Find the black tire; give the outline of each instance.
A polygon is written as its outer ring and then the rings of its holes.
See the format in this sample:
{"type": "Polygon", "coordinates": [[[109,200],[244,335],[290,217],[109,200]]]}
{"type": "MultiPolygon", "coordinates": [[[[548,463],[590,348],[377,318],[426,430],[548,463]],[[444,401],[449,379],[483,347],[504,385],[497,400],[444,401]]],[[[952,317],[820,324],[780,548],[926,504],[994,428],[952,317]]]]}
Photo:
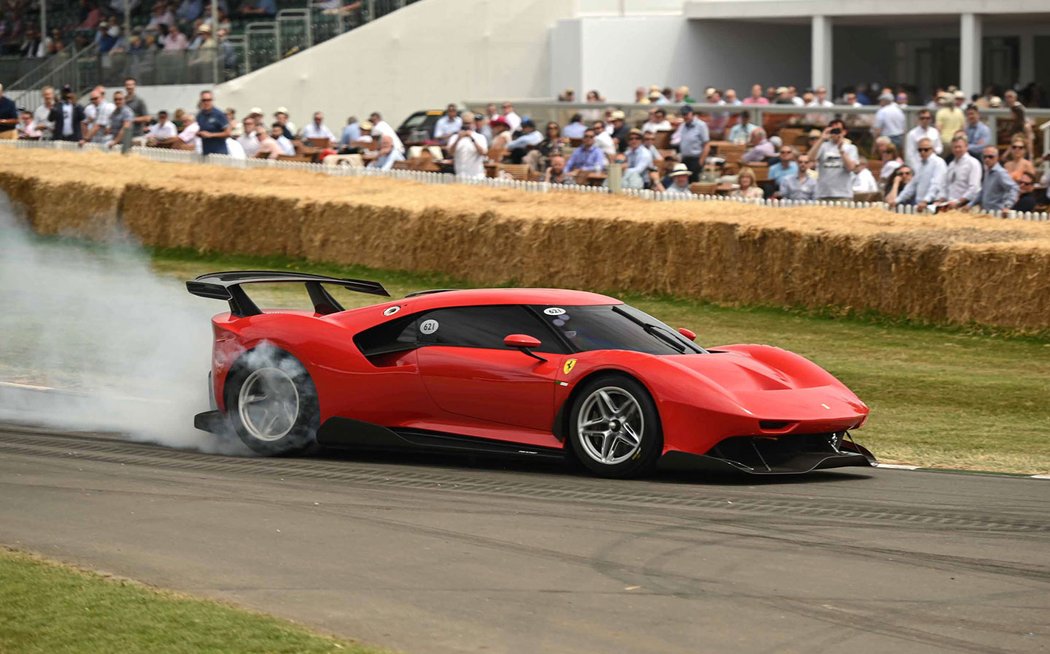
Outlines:
{"type": "Polygon", "coordinates": [[[230,373],[225,386],[225,405],[228,418],[238,437],[254,452],[267,456],[296,455],[314,444],[319,423],[319,409],[316,387],[303,365],[288,353],[274,348],[258,348],[245,354],[230,373]],[[250,401],[242,412],[242,399],[251,399],[258,390],[264,398],[267,390],[273,392],[273,398],[250,401]],[[275,414],[280,414],[274,423],[270,423],[269,414],[265,412],[267,402],[273,406],[275,414]],[[265,429],[268,423],[272,429],[265,429]]]}
{"type": "Polygon", "coordinates": [[[663,447],[662,428],[655,404],[646,389],[637,381],[624,375],[612,374],[595,377],[585,382],[576,396],[570,413],[569,431],[572,449],[579,462],[595,475],[608,478],[629,478],[647,475],[655,469],[663,447]],[[593,429],[586,429],[587,423],[592,423],[593,429]]]}

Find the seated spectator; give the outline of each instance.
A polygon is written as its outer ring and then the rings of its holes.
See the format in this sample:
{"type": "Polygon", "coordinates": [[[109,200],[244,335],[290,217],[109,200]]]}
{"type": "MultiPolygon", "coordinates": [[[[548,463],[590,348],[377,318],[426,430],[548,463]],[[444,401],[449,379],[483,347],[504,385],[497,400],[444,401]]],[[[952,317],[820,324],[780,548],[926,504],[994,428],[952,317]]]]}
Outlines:
{"type": "Polygon", "coordinates": [[[517,164],[521,163],[526,154],[537,147],[543,139],[543,135],[536,130],[535,124],[531,118],[525,117],[521,122],[521,135],[508,142],[507,147],[511,162],[517,164]]]}
{"type": "Polygon", "coordinates": [[[884,198],[885,202],[893,207],[899,204],[905,204],[899,201],[900,196],[913,181],[913,171],[907,164],[903,164],[897,168],[890,180],[890,186],[884,198]]]}
{"type": "Polygon", "coordinates": [[[518,132],[521,127],[522,118],[515,111],[511,102],[503,102],[502,107],[502,117],[506,122],[508,126],[508,131],[511,136],[518,132]]]}
{"type": "Polygon", "coordinates": [[[625,152],[628,145],[627,141],[631,130],[626,124],[625,119],[625,113],[620,110],[613,110],[610,115],[611,124],[607,128],[611,136],[617,152],[625,152]]]}
{"type": "Polygon", "coordinates": [[[797,154],[794,147],[790,146],[782,146],[779,151],[780,157],[778,161],[770,166],[768,174],[768,179],[775,187],[779,186],[779,181],[782,176],[793,176],[798,174],[798,165],[796,159],[797,154]]]}
{"type": "Polygon", "coordinates": [[[448,151],[453,160],[454,171],[457,176],[471,178],[480,178],[485,176],[484,162],[488,152],[488,143],[486,137],[476,131],[476,117],[473,113],[467,112],[462,117],[463,123],[460,131],[450,137],[447,146],[448,151]]]}
{"type": "Polygon", "coordinates": [[[943,151],[941,136],[938,130],[933,124],[933,114],[927,109],[921,109],[918,115],[918,125],[907,132],[905,136],[905,161],[914,169],[919,166],[920,157],[918,151],[918,144],[921,139],[928,139],[933,143],[934,151],[937,155],[941,155],[943,151]]]}
{"type": "Polygon", "coordinates": [[[947,167],[946,178],[945,202],[938,206],[939,210],[951,210],[966,204],[968,197],[974,197],[979,194],[982,180],[982,170],[981,163],[968,153],[968,141],[964,135],[959,135],[954,138],[951,145],[953,158],[947,167]]]}
{"type": "Polygon", "coordinates": [[[738,187],[730,192],[730,197],[752,200],[759,200],[763,199],[764,195],[763,191],[757,184],[754,171],[749,167],[744,166],[738,173],[738,187]]]}
{"type": "Polygon", "coordinates": [[[203,0],[182,0],[175,13],[179,22],[186,23],[191,23],[199,18],[203,11],[203,0]]]}
{"type": "Polygon", "coordinates": [[[643,125],[641,129],[644,132],[671,131],[672,128],[670,123],[667,119],[665,109],[657,107],[650,111],[648,120],[643,125]]]}
{"type": "Polygon", "coordinates": [[[242,147],[244,147],[246,156],[276,160],[280,156],[285,153],[280,145],[267,131],[264,125],[258,123],[254,128],[254,154],[248,155],[249,150],[242,142],[242,147]]]}
{"type": "Polygon", "coordinates": [[[674,166],[669,176],[671,179],[671,184],[665,189],[664,193],[679,195],[693,195],[690,186],[690,180],[691,172],[685,164],[679,163],[674,166]]]}
{"type": "Polygon", "coordinates": [[[177,24],[170,27],[166,36],[162,37],[161,42],[162,48],[164,52],[180,52],[186,50],[189,44],[187,37],[181,31],[177,24]]]}
{"type": "Polygon", "coordinates": [[[617,160],[623,169],[622,188],[643,189],[649,182],[649,172],[653,162],[651,153],[643,144],[643,136],[641,131],[633,128],[628,135],[628,148],[624,154],[618,155],[617,160]]]}
{"type": "Polygon", "coordinates": [[[664,157],[655,145],[655,134],[652,132],[643,132],[643,146],[648,149],[653,159],[654,165],[663,161],[664,161],[664,157]]]}
{"type": "Polygon", "coordinates": [[[1035,182],[1035,176],[1031,173],[1025,172],[1018,183],[1019,189],[1019,195],[1017,200],[1011,210],[1022,212],[1033,212],[1040,203],[1039,194],[1034,190],[1035,182]]]}
{"type": "Polygon", "coordinates": [[[266,16],[272,17],[276,15],[276,4],[275,0],[256,0],[253,2],[246,2],[240,6],[239,12],[243,17],[266,16]]]}
{"type": "Polygon", "coordinates": [[[728,88],[723,95],[723,98],[726,105],[733,106],[741,106],[742,104],[737,95],[736,91],[732,88],[728,88]]]}
{"type": "Polygon", "coordinates": [[[45,133],[38,129],[33,119],[33,114],[25,109],[20,115],[20,121],[16,127],[17,140],[38,140],[42,138],[45,133]]]}
{"type": "Polygon", "coordinates": [[[156,2],[153,7],[150,20],[146,26],[147,30],[154,29],[159,29],[160,24],[170,27],[176,24],[176,18],[174,13],[166,2],[156,2]]]}
{"type": "Polygon", "coordinates": [[[752,131],[749,143],[751,147],[742,156],[741,161],[745,163],[763,162],[776,156],[776,151],[772,143],[767,139],[765,130],[762,128],[757,128],[752,131]]]}
{"type": "MultiPolygon", "coordinates": [[[[899,194],[896,202],[902,204],[914,204],[919,212],[925,211],[929,205],[943,198],[947,166],[942,158],[934,154],[934,145],[932,140],[928,138],[922,138],[917,145],[921,161],[917,167],[912,168],[915,172],[913,181],[899,194]]],[[[894,203],[890,203],[892,209],[894,203]]]]}
{"type": "Polygon", "coordinates": [[[761,84],[754,84],[751,89],[751,95],[743,100],[743,104],[748,105],[765,105],[769,104],[769,100],[763,95],[763,90],[761,84]]]}
{"type": "Polygon", "coordinates": [[[558,102],[575,103],[576,101],[575,90],[571,88],[567,88],[559,95],[558,102]]]}
{"type": "Polygon", "coordinates": [[[750,123],[750,112],[745,110],[738,113],[739,119],[737,123],[729,130],[728,140],[735,144],[745,144],[749,142],[752,133],[757,127],[750,123]]]}
{"type": "Polygon", "coordinates": [[[168,111],[162,110],[157,113],[157,122],[150,126],[146,134],[146,145],[153,147],[160,145],[169,145],[174,141],[178,134],[174,125],[168,118],[168,111]]]}
{"type": "Polygon", "coordinates": [[[102,19],[102,12],[96,0],[81,0],[80,23],[74,28],[78,31],[84,31],[93,30],[97,28],[102,19]]]}
{"type": "Polygon", "coordinates": [[[566,169],[566,159],[560,154],[552,154],[549,159],[549,166],[545,172],[544,181],[552,184],[575,185],[575,179],[566,169]]]}
{"type": "Polygon", "coordinates": [[[879,137],[876,142],[876,153],[882,162],[882,166],[880,170],[880,184],[884,187],[884,192],[888,192],[888,184],[891,177],[898,167],[903,164],[902,158],[898,156],[896,146],[886,137],[879,137]]]}
{"type": "Polygon", "coordinates": [[[807,201],[814,200],[816,196],[816,180],[809,175],[810,161],[808,153],[802,153],[797,156],[797,172],[793,175],[782,175],[779,180],[778,187],[775,197],[785,200],[800,201],[807,201]]]}
{"type": "Polygon", "coordinates": [[[999,162],[999,156],[998,149],[994,146],[986,146],[982,154],[982,158],[985,169],[984,177],[980,192],[967,198],[969,207],[992,213],[999,212],[1005,217],[1016,202],[1019,194],[1019,187],[1009,174],[999,162]]]}
{"type": "Polygon", "coordinates": [[[543,157],[549,157],[555,154],[560,154],[568,144],[565,138],[561,136],[561,131],[558,123],[551,121],[546,126],[546,131],[544,136],[537,148],[543,157]]]}
{"type": "Polygon", "coordinates": [[[1002,166],[1015,182],[1019,182],[1022,176],[1028,172],[1034,179],[1037,175],[1034,165],[1027,157],[1028,147],[1025,138],[1022,134],[1015,134],[1011,139],[1009,150],[1005,154],[1002,166]]]}
{"type": "Polygon", "coordinates": [[[462,129],[463,124],[463,120],[459,115],[457,106],[452,103],[447,106],[446,113],[436,122],[434,130],[434,138],[442,144],[446,143],[451,136],[462,129]]]}
{"type": "Polygon", "coordinates": [[[327,139],[330,145],[336,141],[335,136],[324,123],[324,117],[322,112],[315,112],[312,122],[305,125],[301,132],[301,137],[303,140],[320,139],[327,139]]]}
{"type": "Polygon", "coordinates": [[[238,142],[245,154],[246,159],[255,157],[259,149],[260,145],[257,128],[261,126],[264,134],[266,133],[265,127],[261,123],[257,121],[254,115],[250,114],[249,116],[245,117],[241,124],[243,132],[237,139],[238,142]]]}
{"type": "MultiPolygon", "coordinates": [[[[405,152],[405,147],[403,143],[393,127],[388,122],[384,120],[379,112],[373,112],[370,116],[370,121],[372,124],[371,136],[375,139],[379,139],[382,135],[390,136],[396,149],[403,153],[405,152]]],[[[285,113],[287,117],[287,111],[285,113]]]]}
{"type": "Polygon", "coordinates": [[[395,162],[405,160],[404,156],[394,145],[393,139],[388,135],[384,135],[380,137],[378,155],[373,161],[368,164],[368,168],[376,169],[386,171],[391,170],[395,162]]]}
{"type": "Polygon", "coordinates": [[[595,144],[596,133],[592,128],[583,133],[583,144],[574,151],[566,164],[566,171],[571,173],[576,171],[603,172],[606,168],[607,157],[595,144]]]}
{"type": "Polygon", "coordinates": [[[605,122],[601,120],[596,120],[592,125],[595,135],[595,146],[599,148],[605,155],[611,159],[617,152],[616,144],[605,122]]]}
{"type": "Polygon", "coordinates": [[[581,140],[588,128],[583,122],[582,116],[579,112],[572,115],[569,123],[562,129],[562,136],[567,139],[576,140],[581,140]]]}
{"type": "Polygon", "coordinates": [[[507,147],[512,139],[508,123],[503,116],[497,116],[496,118],[489,121],[489,127],[492,133],[492,137],[489,143],[489,160],[497,162],[502,160],[507,151],[507,147]]]}
{"type": "Polygon", "coordinates": [[[281,154],[287,156],[295,156],[295,149],[292,140],[287,137],[285,127],[278,122],[274,122],[271,128],[271,136],[281,149],[281,154]]]}
{"type": "Polygon", "coordinates": [[[854,194],[860,194],[879,193],[879,185],[871,171],[869,170],[867,160],[862,158],[858,162],[851,174],[852,188],[854,194]]]}

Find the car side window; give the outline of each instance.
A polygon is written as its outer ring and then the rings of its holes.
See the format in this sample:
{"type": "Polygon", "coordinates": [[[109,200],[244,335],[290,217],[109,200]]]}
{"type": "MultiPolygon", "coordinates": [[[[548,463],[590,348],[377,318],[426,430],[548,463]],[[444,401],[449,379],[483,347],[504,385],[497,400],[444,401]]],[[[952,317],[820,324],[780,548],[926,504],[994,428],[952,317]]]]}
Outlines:
{"type": "Polygon", "coordinates": [[[354,337],[355,343],[365,356],[370,356],[413,349],[417,346],[417,322],[415,316],[406,316],[401,318],[386,322],[364,331],[354,337]]]}
{"type": "Polygon", "coordinates": [[[511,334],[527,334],[541,341],[538,351],[552,353],[565,353],[564,347],[548,327],[524,307],[512,305],[500,306],[478,306],[437,309],[418,316],[416,322],[416,332],[420,345],[440,345],[495,349],[512,349],[503,344],[504,338],[511,334]]]}

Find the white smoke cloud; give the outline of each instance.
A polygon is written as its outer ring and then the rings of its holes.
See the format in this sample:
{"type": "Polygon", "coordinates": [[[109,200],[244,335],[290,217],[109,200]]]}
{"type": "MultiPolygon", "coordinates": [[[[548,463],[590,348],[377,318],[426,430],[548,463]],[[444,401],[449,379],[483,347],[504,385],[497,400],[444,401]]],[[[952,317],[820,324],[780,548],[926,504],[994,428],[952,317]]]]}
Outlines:
{"type": "Polygon", "coordinates": [[[37,238],[17,215],[6,196],[0,192],[0,382],[53,387],[61,392],[28,391],[0,383],[0,420],[77,430],[117,432],[130,438],[179,448],[244,455],[249,451],[235,438],[222,438],[193,429],[193,414],[208,410],[207,375],[210,368],[211,338],[210,316],[221,309],[218,304],[190,296],[181,281],[155,275],[144,252],[126,235],[114,234],[102,244],[37,238]]]}

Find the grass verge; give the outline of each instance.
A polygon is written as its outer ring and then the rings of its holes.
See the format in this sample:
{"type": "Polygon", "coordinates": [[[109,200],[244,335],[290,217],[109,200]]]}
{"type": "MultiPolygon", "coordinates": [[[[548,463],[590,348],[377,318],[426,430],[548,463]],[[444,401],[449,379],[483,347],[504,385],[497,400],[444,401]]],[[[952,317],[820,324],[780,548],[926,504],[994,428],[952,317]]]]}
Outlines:
{"type": "Polygon", "coordinates": [[[323,653],[382,654],[385,650],[369,648],[317,634],[295,624],[212,601],[195,599],[153,589],[133,581],[108,577],[0,547],[0,650],[6,654],[121,652],[212,653],[323,653]]]}
{"type": "MultiPolygon", "coordinates": [[[[734,308],[681,299],[621,294],[622,299],[676,326],[687,326],[698,333],[698,341],[707,346],[743,342],[769,343],[798,352],[825,367],[851,387],[873,409],[869,423],[855,436],[885,461],[910,463],[921,466],[1031,474],[1050,474],[1050,338],[994,334],[955,327],[944,328],[909,324],[868,316],[840,317],[771,308],[734,308]]],[[[382,281],[394,297],[425,288],[459,287],[464,284],[448,277],[325,265],[279,257],[216,256],[181,250],[154,250],[154,267],[159,273],[185,279],[212,270],[245,268],[286,269],[382,281]]],[[[263,295],[264,301],[285,305],[302,294],[301,289],[273,288],[263,295]]],[[[346,306],[373,304],[373,296],[346,294],[346,306]]]]}

